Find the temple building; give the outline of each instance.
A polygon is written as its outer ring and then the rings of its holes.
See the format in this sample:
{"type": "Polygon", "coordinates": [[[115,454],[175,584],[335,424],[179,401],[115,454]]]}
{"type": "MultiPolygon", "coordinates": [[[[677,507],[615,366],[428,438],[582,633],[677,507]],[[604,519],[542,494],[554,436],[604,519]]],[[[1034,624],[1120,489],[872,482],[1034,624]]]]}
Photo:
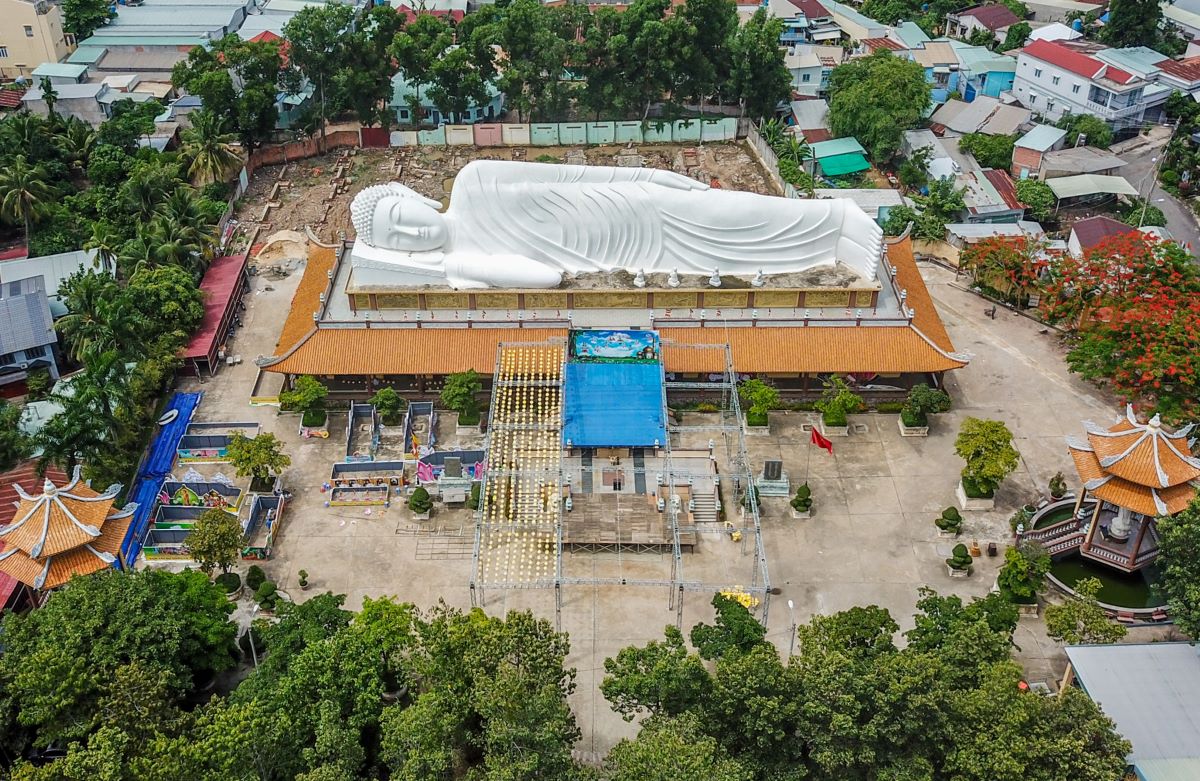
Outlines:
{"type": "Polygon", "coordinates": [[[725,371],[720,351],[686,347],[730,344],[737,373],[769,378],[785,393],[818,392],[826,375],[844,375],[873,397],[900,395],[919,381],[940,386],[943,373],[965,366],[969,357],[956,352],[916,265],[908,237],[883,246],[883,258],[874,277],[864,278],[836,269],[770,277],[758,287],[753,280],[722,275],[719,288],[710,284],[710,276],[656,274],[637,275],[623,271],[580,275],[552,289],[457,290],[441,286],[394,287],[373,282],[350,262],[350,248],[313,247],[273,355],[258,361],[264,372],[318,376],[336,393],[368,394],[384,384],[412,394],[437,390],[444,375],[472,369],[490,379],[500,343],[564,340],[569,330],[595,328],[656,329],[662,337],[664,367],[670,379],[697,379],[725,371]]]}
{"type": "Polygon", "coordinates": [[[50,478],[45,479],[40,496],[28,494],[18,483],[15,487],[18,498],[17,509],[10,522],[0,528],[0,572],[36,590],[43,591],[59,587],[76,575],[86,575],[118,564],[120,546],[129,528],[136,505],[130,503],[120,510],[112,506],[121,486],[113,485],[100,494],[82,482],[78,466],[71,480],[58,487],[50,478]]]}
{"type": "Polygon", "coordinates": [[[1051,554],[1057,555],[1076,550],[1083,556],[1126,572],[1138,571],[1153,562],[1159,553],[1155,518],[1179,514],[1195,497],[1200,481],[1200,459],[1193,457],[1188,436],[1191,426],[1172,432],[1163,427],[1158,415],[1141,424],[1130,406],[1122,420],[1108,428],[1085,422],[1086,439],[1068,438],[1068,448],[1084,487],[1076,499],[1073,518],[1032,532],[1024,536],[1042,542],[1051,554]]]}

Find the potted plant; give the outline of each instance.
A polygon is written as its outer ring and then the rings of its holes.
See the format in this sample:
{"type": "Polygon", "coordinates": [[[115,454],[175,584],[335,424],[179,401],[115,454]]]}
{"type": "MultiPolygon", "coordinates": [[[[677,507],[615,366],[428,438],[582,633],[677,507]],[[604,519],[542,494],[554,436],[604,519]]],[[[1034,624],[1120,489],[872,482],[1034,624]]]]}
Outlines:
{"type": "Polygon", "coordinates": [[[1031,530],[1031,522],[1033,514],[1028,508],[1028,506],[1024,506],[1013,513],[1010,519],[1010,528],[1015,536],[1018,532],[1019,527],[1023,532],[1031,530]]]}
{"type": "Polygon", "coordinates": [[[298,585],[302,591],[306,591],[309,589],[308,574],[306,570],[302,569],[297,572],[298,585]]]}
{"type": "Polygon", "coordinates": [[[780,399],[778,389],[760,379],[751,379],[741,382],[738,386],[738,392],[739,400],[746,409],[745,413],[746,433],[751,434],[769,434],[769,422],[768,411],[779,405],[780,399]]]}
{"type": "Polygon", "coordinates": [[[806,482],[798,487],[794,496],[790,501],[791,513],[792,517],[796,519],[803,519],[810,518],[813,502],[810,486],[806,482]]]}
{"type": "Polygon", "coordinates": [[[433,505],[433,502],[428,491],[422,486],[418,486],[411,495],[408,501],[408,506],[415,520],[429,520],[433,505]]]}
{"type": "Polygon", "coordinates": [[[245,585],[251,592],[255,592],[261,584],[267,580],[265,573],[259,565],[252,565],[248,568],[245,580],[245,585]]]}
{"type": "Polygon", "coordinates": [[[957,508],[951,506],[946,508],[935,520],[935,524],[939,530],[939,536],[946,537],[957,537],[961,532],[963,519],[957,508]]]}
{"type": "Polygon", "coordinates": [[[822,415],[822,433],[826,436],[848,436],[848,414],[859,411],[864,405],[861,398],[851,390],[841,377],[832,377],[824,382],[824,390],[820,399],[813,405],[822,415]]]}
{"type": "Polygon", "coordinates": [[[990,510],[994,508],[995,491],[1003,481],[1018,465],[1019,454],[1012,445],[1012,434],[1002,422],[969,417],[964,420],[955,443],[955,452],[965,463],[956,493],[961,507],[967,510],[990,510]]]}
{"type": "Polygon", "coordinates": [[[973,561],[966,544],[958,543],[952,550],[952,557],[945,559],[948,570],[948,574],[952,577],[959,577],[964,578],[969,576],[973,561]]]}
{"type": "Polygon", "coordinates": [[[252,478],[250,488],[252,492],[265,493],[271,491],[273,487],[272,475],[277,475],[291,463],[290,457],[282,453],[282,443],[271,433],[261,433],[251,439],[239,433],[235,433],[229,441],[226,457],[234,467],[238,476],[243,477],[248,476],[252,478]]]}
{"type": "Polygon", "coordinates": [[[238,573],[232,572],[225,572],[218,576],[215,581],[223,590],[227,598],[231,601],[236,601],[240,596],[243,590],[241,577],[238,573]]]}
{"type": "Polygon", "coordinates": [[[1067,485],[1063,473],[1060,471],[1053,476],[1049,482],[1048,487],[1051,498],[1055,501],[1061,500],[1067,494],[1067,485]]]}
{"type": "Polygon", "coordinates": [[[472,370],[448,375],[440,395],[440,400],[449,409],[458,413],[457,429],[462,433],[472,433],[477,431],[481,421],[480,414],[480,406],[477,396],[482,390],[482,382],[478,373],[472,370]]]}
{"type": "Polygon", "coordinates": [[[298,411],[302,413],[300,432],[302,436],[329,436],[326,428],[327,418],[325,403],[329,392],[327,387],[311,376],[304,375],[296,379],[292,388],[279,394],[280,406],[283,411],[298,411]]]}
{"type": "Polygon", "coordinates": [[[384,387],[375,393],[369,401],[380,415],[382,426],[397,426],[403,424],[404,414],[408,404],[392,387],[384,387]]]}
{"type": "Polygon", "coordinates": [[[998,574],[997,586],[1002,594],[1017,606],[1020,615],[1036,616],[1038,611],[1037,602],[1037,594],[1051,565],[1051,558],[1043,546],[1030,540],[1009,548],[1005,553],[1005,563],[998,574]]]}
{"type": "Polygon", "coordinates": [[[948,410],[951,402],[948,394],[941,390],[932,388],[924,383],[914,386],[909,392],[899,414],[898,424],[901,435],[909,437],[923,437],[928,435],[929,415],[948,410]]]}
{"type": "Polygon", "coordinates": [[[269,580],[262,582],[254,592],[254,598],[264,612],[272,612],[276,606],[279,600],[278,591],[276,584],[269,580]]]}

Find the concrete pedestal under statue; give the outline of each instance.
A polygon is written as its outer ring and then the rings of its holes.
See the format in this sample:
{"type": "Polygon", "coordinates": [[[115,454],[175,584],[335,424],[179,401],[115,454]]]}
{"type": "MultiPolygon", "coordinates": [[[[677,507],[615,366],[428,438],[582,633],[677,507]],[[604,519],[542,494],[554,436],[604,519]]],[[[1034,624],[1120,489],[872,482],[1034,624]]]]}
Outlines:
{"type": "Polygon", "coordinates": [[[397,183],[367,187],[354,198],[350,210],[357,236],[352,253],[353,267],[370,271],[380,284],[399,287],[431,285],[459,288],[554,288],[568,275],[615,271],[701,274],[717,279],[722,275],[739,275],[748,279],[839,266],[865,279],[875,279],[883,250],[882,231],[858,206],[846,199],[802,200],[717,189],[684,176],[662,170],[473,160],[457,174],[448,208],[397,183]]]}

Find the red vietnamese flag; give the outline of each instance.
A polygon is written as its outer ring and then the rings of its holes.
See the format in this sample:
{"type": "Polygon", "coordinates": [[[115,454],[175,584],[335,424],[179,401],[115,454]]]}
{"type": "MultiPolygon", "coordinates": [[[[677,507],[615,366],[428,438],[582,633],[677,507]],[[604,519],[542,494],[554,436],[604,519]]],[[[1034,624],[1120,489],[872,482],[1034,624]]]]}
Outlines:
{"type": "Polygon", "coordinates": [[[832,456],[833,452],[833,445],[832,441],[826,438],[818,432],[815,426],[812,430],[811,439],[812,444],[813,444],[828,451],[832,456]]]}

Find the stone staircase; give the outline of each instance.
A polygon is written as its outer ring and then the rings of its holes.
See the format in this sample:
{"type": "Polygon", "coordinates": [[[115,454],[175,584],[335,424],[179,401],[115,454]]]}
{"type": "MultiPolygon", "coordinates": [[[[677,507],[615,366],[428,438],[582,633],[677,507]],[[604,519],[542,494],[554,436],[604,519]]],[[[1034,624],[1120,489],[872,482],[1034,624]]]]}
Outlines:
{"type": "Polygon", "coordinates": [[[695,524],[710,523],[716,523],[719,516],[715,493],[715,489],[697,491],[694,495],[694,509],[692,515],[695,524]]]}

